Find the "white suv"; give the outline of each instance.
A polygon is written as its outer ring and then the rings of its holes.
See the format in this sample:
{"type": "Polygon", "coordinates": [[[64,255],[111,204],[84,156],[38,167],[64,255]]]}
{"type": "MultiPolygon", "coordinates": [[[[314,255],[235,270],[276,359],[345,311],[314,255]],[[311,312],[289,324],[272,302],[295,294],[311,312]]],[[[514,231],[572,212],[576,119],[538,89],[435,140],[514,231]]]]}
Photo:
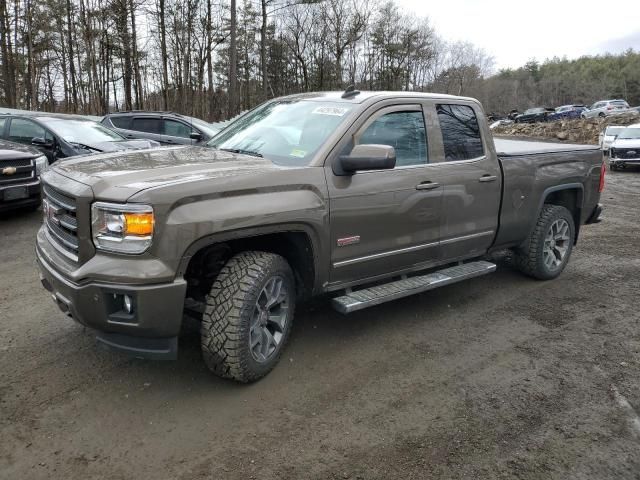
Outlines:
{"type": "Polygon", "coordinates": [[[640,123],[629,126],[620,132],[610,148],[610,168],[613,170],[624,168],[628,165],[640,165],[640,123]]]}
{"type": "Polygon", "coordinates": [[[582,112],[581,114],[582,118],[603,117],[614,114],[622,113],[627,111],[630,109],[628,104],[625,100],[619,99],[614,100],[605,100],[594,103],[589,109],[582,112]]]}

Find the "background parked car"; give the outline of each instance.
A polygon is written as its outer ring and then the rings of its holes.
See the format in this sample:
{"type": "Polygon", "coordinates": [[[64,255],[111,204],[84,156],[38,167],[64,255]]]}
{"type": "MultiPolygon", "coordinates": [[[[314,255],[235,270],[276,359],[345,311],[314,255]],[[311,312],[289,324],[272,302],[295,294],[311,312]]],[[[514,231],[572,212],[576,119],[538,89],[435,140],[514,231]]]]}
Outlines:
{"type": "Polygon", "coordinates": [[[203,144],[209,141],[221,129],[199,119],[169,112],[157,112],[132,111],[108,114],[104,117],[101,123],[128,138],[143,138],[153,140],[165,145],[192,145],[203,144]]]}
{"type": "Polygon", "coordinates": [[[548,120],[548,115],[553,111],[549,109],[542,107],[537,107],[528,109],[522,114],[515,117],[515,123],[529,123],[544,122],[548,120]]]}
{"type": "Polygon", "coordinates": [[[91,120],[69,115],[5,115],[0,117],[0,137],[18,143],[37,147],[47,158],[50,164],[58,159],[72,156],[123,150],[136,150],[157,147],[159,143],[146,140],[127,140],[119,134],[91,120]]]}
{"type": "Polygon", "coordinates": [[[629,110],[629,105],[625,100],[619,99],[615,99],[613,100],[605,100],[594,103],[590,108],[581,113],[582,118],[604,117],[610,115],[625,112],[629,110]]]}
{"type": "Polygon", "coordinates": [[[552,121],[564,119],[576,119],[581,117],[581,113],[587,109],[584,105],[565,105],[556,108],[554,112],[548,115],[548,120],[552,121]]]}
{"type": "Polygon", "coordinates": [[[613,126],[609,125],[599,135],[599,144],[603,151],[603,152],[608,153],[610,147],[620,132],[626,128],[626,126],[613,126]]]}
{"type": "Polygon", "coordinates": [[[628,126],[621,131],[611,145],[609,163],[612,170],[623,168],[629,165],[640,165],[640,123],[628,126]]]}
{"type": "Polygon", "coordinates": [[[37,209],[41,201],[40,190],[41,192],[39,176],[48,166],[47,158],[37,149],[0,139],[0,212],[18,208],[37,209]]]}

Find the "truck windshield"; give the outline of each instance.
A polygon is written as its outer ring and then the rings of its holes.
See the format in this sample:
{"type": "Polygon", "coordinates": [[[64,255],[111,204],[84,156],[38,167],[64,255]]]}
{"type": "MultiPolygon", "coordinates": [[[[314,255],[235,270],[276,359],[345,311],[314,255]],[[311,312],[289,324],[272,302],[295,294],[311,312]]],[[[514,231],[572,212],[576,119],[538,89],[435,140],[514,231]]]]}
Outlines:
{"type": "Polygon", "coordinates": [[[321,102],[305,100],[276,100],[265,104],[232,122],[230,126],[211,140],[208,146],[222,150],[265,157],[277,164],[289,166],[307,166],[313,155],[329,136],[344,120],[353,105],[336,102],[321,102]]]}
{"type": "Polygon", "coordinates": [[[640,139],[640,127],[628,127],[630,128],[626,128],[620,132],[617,138],[620,139],[640,139]]]}

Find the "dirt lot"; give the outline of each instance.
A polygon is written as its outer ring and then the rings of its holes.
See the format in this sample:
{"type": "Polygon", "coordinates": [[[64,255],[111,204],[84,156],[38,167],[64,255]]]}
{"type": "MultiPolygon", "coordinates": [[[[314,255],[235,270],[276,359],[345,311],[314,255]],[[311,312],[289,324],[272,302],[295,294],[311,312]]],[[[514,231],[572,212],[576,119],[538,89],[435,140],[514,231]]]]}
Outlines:
{"type": "Polygon", "coordinates": [[[585,228],[568,269],[558,280],[544,283],[522,277],[502,261],[497,274],[342,317],[321,301],[300,311],[291,342],[280,365],[265,380],[245,387],[210,376],[201,361],[196,333],[191,329],[182,340],[179,361],[166,363],[142,362],[97,349],[91,333],[61,315],[39,283],[33,253],[34,236],[40,221],[38,214],[5,216],[0,223],[0,479],[201,479],[334,479],[515,478],[526,479],[640,479],[640,312],[640,170],[608,174],[605,222],[585,228]]]}

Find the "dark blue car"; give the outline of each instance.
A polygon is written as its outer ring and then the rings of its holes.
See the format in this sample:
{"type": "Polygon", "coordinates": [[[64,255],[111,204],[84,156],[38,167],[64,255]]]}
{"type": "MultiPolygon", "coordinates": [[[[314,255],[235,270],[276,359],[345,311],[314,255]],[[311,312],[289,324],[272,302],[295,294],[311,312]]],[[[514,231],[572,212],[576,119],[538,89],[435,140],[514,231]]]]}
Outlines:
{"type": "Polygon", "coordinates": [[[566,119],[576,119],[581,117],[581,113],[587,109],[584,105],[564,105],[556,108],[554,112],[548,115],[547,120],[552,121],[566,119]]]}

